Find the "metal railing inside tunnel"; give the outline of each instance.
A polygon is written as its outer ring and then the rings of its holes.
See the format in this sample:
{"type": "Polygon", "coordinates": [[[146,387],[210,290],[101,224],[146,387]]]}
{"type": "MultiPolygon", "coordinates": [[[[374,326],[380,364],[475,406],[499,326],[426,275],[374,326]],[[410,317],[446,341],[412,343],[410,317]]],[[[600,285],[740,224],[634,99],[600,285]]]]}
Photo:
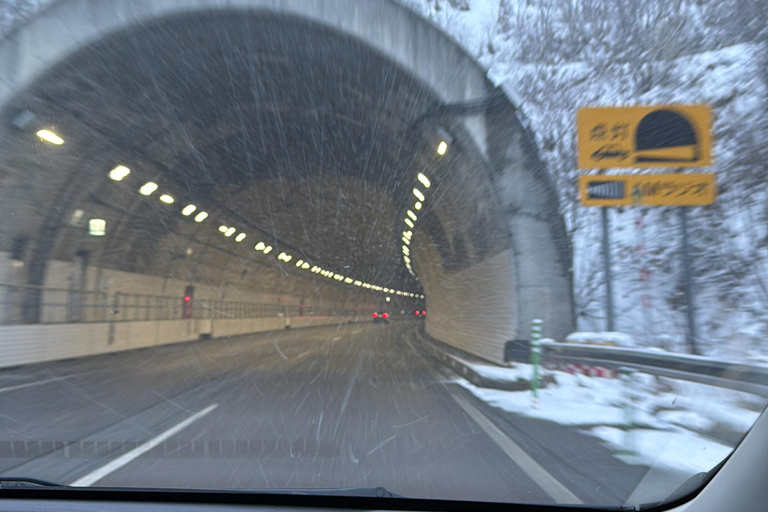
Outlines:
{"type": "Polygon", "coordinates": [[[348,308],[332,308],[313,305],[294,305],[194,298],[188,307],[182,297],[116,292],[110,296],[107,292],[44,287],[22,284],[0,284],[0,325],[24,324],[25,295],[32,292],[40,296],[40,323],[47,324],[93,322],[116,322],[193,319],[221,319],[338,316],[358,315],[360,311],[348,308]]]}
{"type": "Polygon", "coordinates": [[[24,324],[24,309],[29,303],[25,298],[32,294],[38,295],[40,299],[40,323],[102,322],[108,320],[108,293],[98,291],[85,291],[63,288],[54,288],[23,284],[0,284],[0,324],[24,324]]]}

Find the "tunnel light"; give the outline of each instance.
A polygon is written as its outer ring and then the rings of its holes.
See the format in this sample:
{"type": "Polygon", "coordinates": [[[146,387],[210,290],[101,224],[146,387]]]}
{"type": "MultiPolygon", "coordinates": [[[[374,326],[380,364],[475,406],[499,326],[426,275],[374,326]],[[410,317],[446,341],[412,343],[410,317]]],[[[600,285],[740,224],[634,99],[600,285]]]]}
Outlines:
{"type": "Polygon", "coordinates": [[[241,242],[245,239],[247,235],[246,234],[241,232],[236,236],[235,241],[239,243],[240,242],[241,242]]]}
{"type": "Polygon", "coordinates": [[[130,174],[130,170],[125,166],[119,165],[112,169],[109,173],[109,178],[115,181],[120,181],[130,174]]]}
{"type": "Polygon", "coordinates": [[[55,145],[60,145],[64,143],[63,139],[55,133],[49,130],[44,129],[40,130],[36,133],[39,138],[45,141],[55,145]]]}
{"type": "Polygon", "coordinates": [[[448,146],[447,142],[445,141],[440,141],[440,142],[437,147],[437,151],[438,155],[443,156],[447,152],[448,146]]]}
{"type": "Polygon", "coordinates": [[[152,182],[146,182],[139,190],[140,194],[145,195],[143,196],[148,196],[150,195],[157,190],[158,186],[156,183],[152,182]]]}
{"type": "Polygon", "coordinates": [[[402,239],[403,243],[406,243],[404,244],[409,245],[411,242],[411,240],[407,238],[403,237],[402,239]]]}
{"type": "Polygon", "coordinates": [[[106,220],[94,218],[89,220],[88,227],[88,234],[91,236],[100,237],[106,235],[106,220]]]}
{"type": "Polygon", "coordinates": [[[355,281],[353,279],[349,278],[345,278],[344,281],[347,284],[351,284],[355,281]]]}
{"type": "Polygon", "coordinates": [[[362,282],[358,280],[355,280],[353,284],[358,287],[362,286],[362,282]]]}
{"type": "Polygon", "coordinates": [[[160,201],[166,204],[173,204],[175,199],[171,196],[167,194],[164,194],[159,197],[160,201]]]}
{"type": "Polygon", "coordinates": [[[420,298],[423,299],[426,297],[424,295],[420,295],[420,298]]]}
{"type": "Polygon", "coordinates": [[[229,227],[224,234],[226,237],[230,237],[236,232],[236,228],[232,227],[229,227]]]}
{"type": "Polygon", "coordinates": [[[300,259],[300,260],[297,261],[296,264],[297,267],[301,267],[304,263],[304,261],[300,259]]]}
{"type": "Polygon", "coordinates": [[[414,204],[414,206],[415,210],[420,211],[422,207],[422,202],[418,201],[414,204]]]}
{"type": "Polygon", "coordinates": [[[302,265],[302,267],[301,268],[305,270],[310,268],[310,264],[306,262],[302,265]]]}
{"type": "Polygon", "coordinates": [[[228,229],[228,227],[224,225],[220,225],[218,229],[220,233],[226,233],[226,232],[228,229]]]}
{"type": "Polygon", "coordinates": [[[414,228],[414,224],[413,223],[409,218],[405,218],[404,221],[410,228],[414,228]]]}
{"type": "Polygon", "coordinates": [[[416,215],[410,210],[409,211],[408,209],[407,214],[413,221],[417,221],[418,219],[416,215]]]}
{"type": "Polygon", "coordinates": [[[204,211],[202,211],[195,216],[194,220],[199,223],[203,222],[208,216],[208,213],[204,211]]]}
{"type": "Polygon", "coordinates": [[[431,184],[430,180],[429,180],[424,174],[420,173],[417,176],[417,178],[422,184],[425,188],[430,188],[431,184]]]}
{"type": "Polygon", "coordinates": [[[410,252],[408,247],[406,246],[402,246],[402,250],[403,254],[408,255],[406,256],[410,255],[410,252]]]}
{"type": "Polygon", "coordinates": [[[409,239],[412,237],[413,232],[409,230],[410,231],[405,231],[403,232],[403,236],[409,239]]]}
{"type": "Polygon", "coordinates": [[[264,251],[266,247],[265,243],[263,242],[258,242],[254,247],[255,250],[258,251],[264,251]]]}
{"type": "Polygon", "coordinates": [[[183,216],[188,216],[195,212],[196,210],[196,206],[192,204],[188,204],[183,208],[181,212],[183,216]]]}
{"type": "Polygon", "coordinates": [[[334,273],[329,271],[326,277],[331,278],[335,277],[334,276],[334,273]]]}
{"type": "Polygon", "coordinates": [[[269,254],[273,249],[273,247],[271,246],[267,246],[263,251],[264,254],[269,254]]]}
{"type": "Polygon", "coordinates": [[[413,192],[414,196],[418,198],[420,202],[421,201],[425,201],[425,197],[421,191],[419,189],[415,188],[414,187],[413,192]]]}
{"type": "Polygon", "coordinates": [[[392,299],[388,296],[385,298],[386,302],[390,302],[391,300],[392,299]]]}
{"type": "Polygon", "coordinates": [[[286,263],[291,261],[292,258],[293,257],[284,252],[281,252],[278,256],[278,260],[280,260],[286,262],[286,263]]]}
{"type": "Polygon", "coordinates": [[[403,259],[405,261],[406,265],[410,265],[410,261],[411,261],[409,257],[410,256],[404,256],[403,259]]]}

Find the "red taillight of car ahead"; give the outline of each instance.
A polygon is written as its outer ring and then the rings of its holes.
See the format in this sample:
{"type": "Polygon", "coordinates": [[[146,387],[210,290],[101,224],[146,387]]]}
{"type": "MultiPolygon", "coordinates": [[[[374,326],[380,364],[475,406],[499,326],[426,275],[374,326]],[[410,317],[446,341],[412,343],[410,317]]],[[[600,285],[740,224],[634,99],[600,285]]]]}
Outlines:
{"type": "Polygon", "coordinates": [[[382,316],[382,318],[387,319],[388,317],[388,313],[383,313],[382,316]]]}
{"type": "Polygon", "coordinates": [[[422,311],[421,314],[422,316],[426,316],[426,311],[422,311]]]}
{"type": "Polygon", "coordinates": [[[415,311],[415,315],[418,316],[420,315],[420,312],[419,311],[415,311]]]}
{"type": "Polygon", "coordinates": [[[372,318],[376,318],[378,317],[378,313],[374,312],[372,316],[374,317],[372,318]]]}

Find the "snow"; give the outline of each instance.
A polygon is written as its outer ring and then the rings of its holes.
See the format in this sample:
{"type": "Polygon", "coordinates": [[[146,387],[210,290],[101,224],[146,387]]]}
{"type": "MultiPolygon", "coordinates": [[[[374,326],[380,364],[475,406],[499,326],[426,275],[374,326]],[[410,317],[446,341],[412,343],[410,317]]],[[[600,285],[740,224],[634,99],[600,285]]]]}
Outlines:
{"type": "Polygon", "coordinates": [[[513,382],[519,380],[529,380],[531,375],[532,367],[531,365],[520,364],[510,368],[499,367],[499,366],[470,363],[456,356],[451,356],[463,365],[470,367],[479,375],[484,378],[491,380],[504,381],[508,381],[513,382]]]}
{"type": "Polygon", "coordinates": [[[606,331],[608,332],[575,332],[566,336],[565,341],[569,343],[573,343],[599,345],[611,345],[623,347],[633,347],[637,345],[634,340],[630,335],[623,333],[606,331]]]}
{"type": "MultiPolygon", "coordinates": [[[[623,427],[630,422],[635,425],[633,443],[637,455],[643,463],[659,465],[687,473],[707,471],[721,461],[733,449],[725,441],[715,439],[709,433],[722,428],[730,429],[732,437],[744,435],[759,417],[758,409],[765,406],[765,401],[751,395],[694,383],[658,379],[648,374],[636,374],[631,382],[613,379],[591,377],[558,371],[543,371],[554,376],[556,383],[538,391],[538,406],[531,406],[531,391],[506,391],[479,387],[461,378],[456,379],[457,383],[491,406],[512,413],[580,428],[610,443],[619,451],[626,449],[623,427]],[[749,403],[748,396],[753,399],[753,410],[743,407],[749,403]]],[[[532,365],[520,365],[513,369],[500,368],[487,374],[499,378],[507,372],[516,377],[530,375],[532,365]]]]}
{"type": "MultiPolygon", "coordinates": [[[[668,468],[690,474],[709,471],[730,454],[732,448],[713,441],[691,432],[685,431],[666,431],[639,429],[632,432],[632,443],[636,452],[644,462],[651,466],[668,468]]],[[[616,449],[621,449],[625,447],[625,432],[614,427],[597,427],[589,430],[589,433],[606,441],[616,449]]]]}

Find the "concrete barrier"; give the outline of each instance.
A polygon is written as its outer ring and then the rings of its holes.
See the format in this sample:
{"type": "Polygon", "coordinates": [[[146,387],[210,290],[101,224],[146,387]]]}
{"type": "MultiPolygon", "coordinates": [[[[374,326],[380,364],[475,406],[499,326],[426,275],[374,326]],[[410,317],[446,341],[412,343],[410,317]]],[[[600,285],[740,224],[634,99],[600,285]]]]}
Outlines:
{"type": "MultiPolygon", "coordinates": [[[[165,320],[159,321],[111,322],[60,324],[40,324],[0,326],[0,368],[80,357],[197,340],[204,337],[219,338],[285,329],[287,318],[283,317],[266,318],[165,320]]],[[[291,329],[304,328],[353,322],[355,317],[335,317],[299,317],[290,319],[291,329]]]]}

